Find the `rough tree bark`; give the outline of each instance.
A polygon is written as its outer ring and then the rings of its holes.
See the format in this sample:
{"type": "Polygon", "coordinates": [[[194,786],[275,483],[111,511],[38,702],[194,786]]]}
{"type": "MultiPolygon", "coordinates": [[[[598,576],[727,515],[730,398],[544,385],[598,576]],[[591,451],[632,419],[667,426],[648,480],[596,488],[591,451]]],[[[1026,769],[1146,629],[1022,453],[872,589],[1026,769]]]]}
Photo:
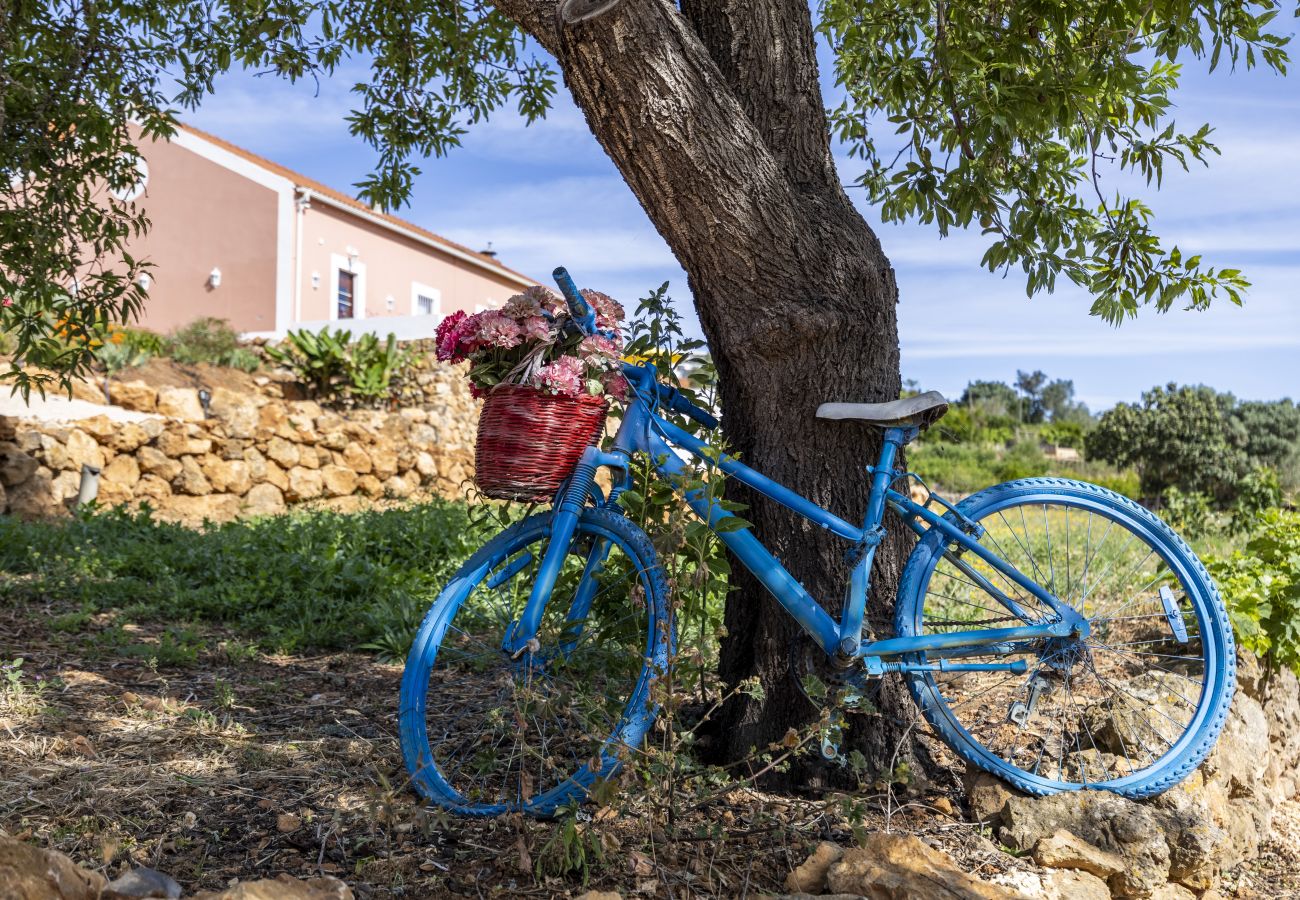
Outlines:
{"type": "MultiPolygon", "coordinates": [[[[497,0],[497,5],[557,58],[567,86],[595,135],[683,266],[720,376],[724,432],[730,447],[761,471],[852,521],[862,519],[868,487],[864,469],[878,450],[878,434],[868,426],[815,419],[821,402],[896,400],[900,387],[895,277],[876,236],[849,201],[835,171],[818,75],[808,0],[683,0],[680,11],[667,0],[626,0],[607,14],[574,26],[558,22],[555,2],[497,0]]],[[[791,646],[800,630],[756,581],[737,566],[739,588],[728,600],[720,674],[730,683],[757,674],[766,688],[763,701],[742,699],[727,707],[714,739],[721,758],[737,759],[809,721],[813,711],[790,674],[791,646]]],[[[769,501],[741,495],[758,535],[815,597],[835,611],[847,581],[846,544],[769,501]]],[[[876,701],[884,716],[854,730],[849,739],[881,772],[888,767],[912,713],[898,685],[890,684],[876,701]]],[[[878,555],[870,620],[878,630],[889,622],[889,608],[909,543],[896,527],[878,555]]],[[[792,782],[809,786],[824,778],[817,765],[803,765],[790,774],[792,782]]]]}

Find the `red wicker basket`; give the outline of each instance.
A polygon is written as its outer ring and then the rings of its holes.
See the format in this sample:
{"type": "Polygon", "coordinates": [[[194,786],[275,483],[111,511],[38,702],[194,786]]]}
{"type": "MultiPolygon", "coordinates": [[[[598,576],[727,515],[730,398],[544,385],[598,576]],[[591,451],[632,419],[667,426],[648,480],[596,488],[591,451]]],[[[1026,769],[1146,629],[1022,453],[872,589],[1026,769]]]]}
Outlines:
{"type": "Polygon", "coordinates": [[[603,430],[608,404],[604,397],[583,396],[576,398],[549,395],[532,386],[504,384],[493,389],[485,400],[478,424],[475,458],[475,480],[480,490],[491,498],[521,501],[544,501],[550,499],[575,467],[586,447],[594,443],[603,430]]]}

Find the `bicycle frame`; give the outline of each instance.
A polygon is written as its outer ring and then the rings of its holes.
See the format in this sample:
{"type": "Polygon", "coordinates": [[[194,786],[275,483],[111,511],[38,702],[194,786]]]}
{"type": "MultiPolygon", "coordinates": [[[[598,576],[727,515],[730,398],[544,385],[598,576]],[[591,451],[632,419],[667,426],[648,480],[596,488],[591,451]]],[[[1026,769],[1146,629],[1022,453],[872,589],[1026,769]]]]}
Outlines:
{"type": "MultiPolygon", "coordinates": [[[[1087,622],[1071,607],[979,543],[979,528],[956,515],[945,517],[891,487],[904,473],[893,468],[898,450],[918,435],[916,428],[887,427],[877,465],[867,467],[872,479],[864,523],[857,527],[733,458],[712,449],[707,443],[657,414],[661,390],[652,367],[626,364],[623,372],[633,390],[610,451],[588,448],[570,480],[558,495],[550,542],[527,606],[506,640],[506,650],[518,654],[528,647],[584,506],[594,487],[591,479],[602,465],[623,470],[625,482],[633,454],[646,452],[659,475],[678,485],[689,472],[674,445],[848,542],[857,559],[851,573],[848,595],[839,620],[833,618],[747,528],[717,531],[719,523],[730,515],[703,489],[684,490],[686,502],[827,654],[846,664],[861,658],[871,673],[919,669],[1020,671],[1024,664],[954,663],[947,659],[969,648],[1003,644],[1008,653],[1017,642],[1087,633],[1087,622]],[[891,509],[921,537],[936,529],[961,549],[947,555],[970,578],[1025,625],[1020,626],[893,638],[862,643],[863,628],[874,554],[885,534],[882,524],[885,510],[891,509]],[[1056,614],[1050,621],[1041,620],[958,557],[968,550],[1056,614]],[[931,653],[939,662],[928,662],[921,656],[905,662],[888,661],[897,656],[931,653]]],[[[580,594],[569,614],[570,621],[585,618],[590,600],[580,594]]],[[[593,548],[587,571],[598,571],[606,551],[593,548]]]]}

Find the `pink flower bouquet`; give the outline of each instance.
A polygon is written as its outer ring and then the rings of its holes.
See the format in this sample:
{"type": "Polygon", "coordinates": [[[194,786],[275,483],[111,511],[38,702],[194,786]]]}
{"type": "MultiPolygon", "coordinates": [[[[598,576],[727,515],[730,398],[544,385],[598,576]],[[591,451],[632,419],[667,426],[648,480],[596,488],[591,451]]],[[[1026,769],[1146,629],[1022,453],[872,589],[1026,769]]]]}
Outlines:
{"type": "Polygon", "coordinates": [[[592,397],[623,399],[626,385],[621,374],[621,340],[619,324],[625,312],[615,300],[599,292],[583,289],[582,294],[595,312],[597,327],[613,335],[584,336],[575,328],[569,328],[570,315],[564,300],[545,287],[535,286],[512,298],[500,309],[488,310],[470,315],[458,310],[441,321],[436,334],[438,360],[454,362],[469,361],[471,392],[481,398],[501,383],[531,386],[548,395],[571,398],[592,397]]]}

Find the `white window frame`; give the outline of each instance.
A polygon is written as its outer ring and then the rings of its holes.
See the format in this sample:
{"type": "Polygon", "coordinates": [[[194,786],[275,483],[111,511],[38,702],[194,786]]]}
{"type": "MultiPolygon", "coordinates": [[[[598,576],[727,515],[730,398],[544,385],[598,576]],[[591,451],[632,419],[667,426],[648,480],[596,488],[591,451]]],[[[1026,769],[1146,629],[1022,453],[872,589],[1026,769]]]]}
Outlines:
{"type": "Polygon", "coordinates": [[[442,299],[440,290],[422,282],[413,281],[411,285],[411,296],[410,315],[415,316],[423,316],[419,309],[418,302],[420,296],[430,297],[433,301],[433,308],[429,315],[438,318],[442,318],[442,299]]]}
{"type": "Polygon", "coordinates": [[[328,320],[332,322],[337,321],[353,321],[366,319],[366,265],[347,255],[332,253],[330,257],[330,292],[328,296],[328,320]],[[346,271],[353,275],[353,316],[351,320],[340,320],[338,316],[338,302],[339,280],[339,271],[346,271]]]}

